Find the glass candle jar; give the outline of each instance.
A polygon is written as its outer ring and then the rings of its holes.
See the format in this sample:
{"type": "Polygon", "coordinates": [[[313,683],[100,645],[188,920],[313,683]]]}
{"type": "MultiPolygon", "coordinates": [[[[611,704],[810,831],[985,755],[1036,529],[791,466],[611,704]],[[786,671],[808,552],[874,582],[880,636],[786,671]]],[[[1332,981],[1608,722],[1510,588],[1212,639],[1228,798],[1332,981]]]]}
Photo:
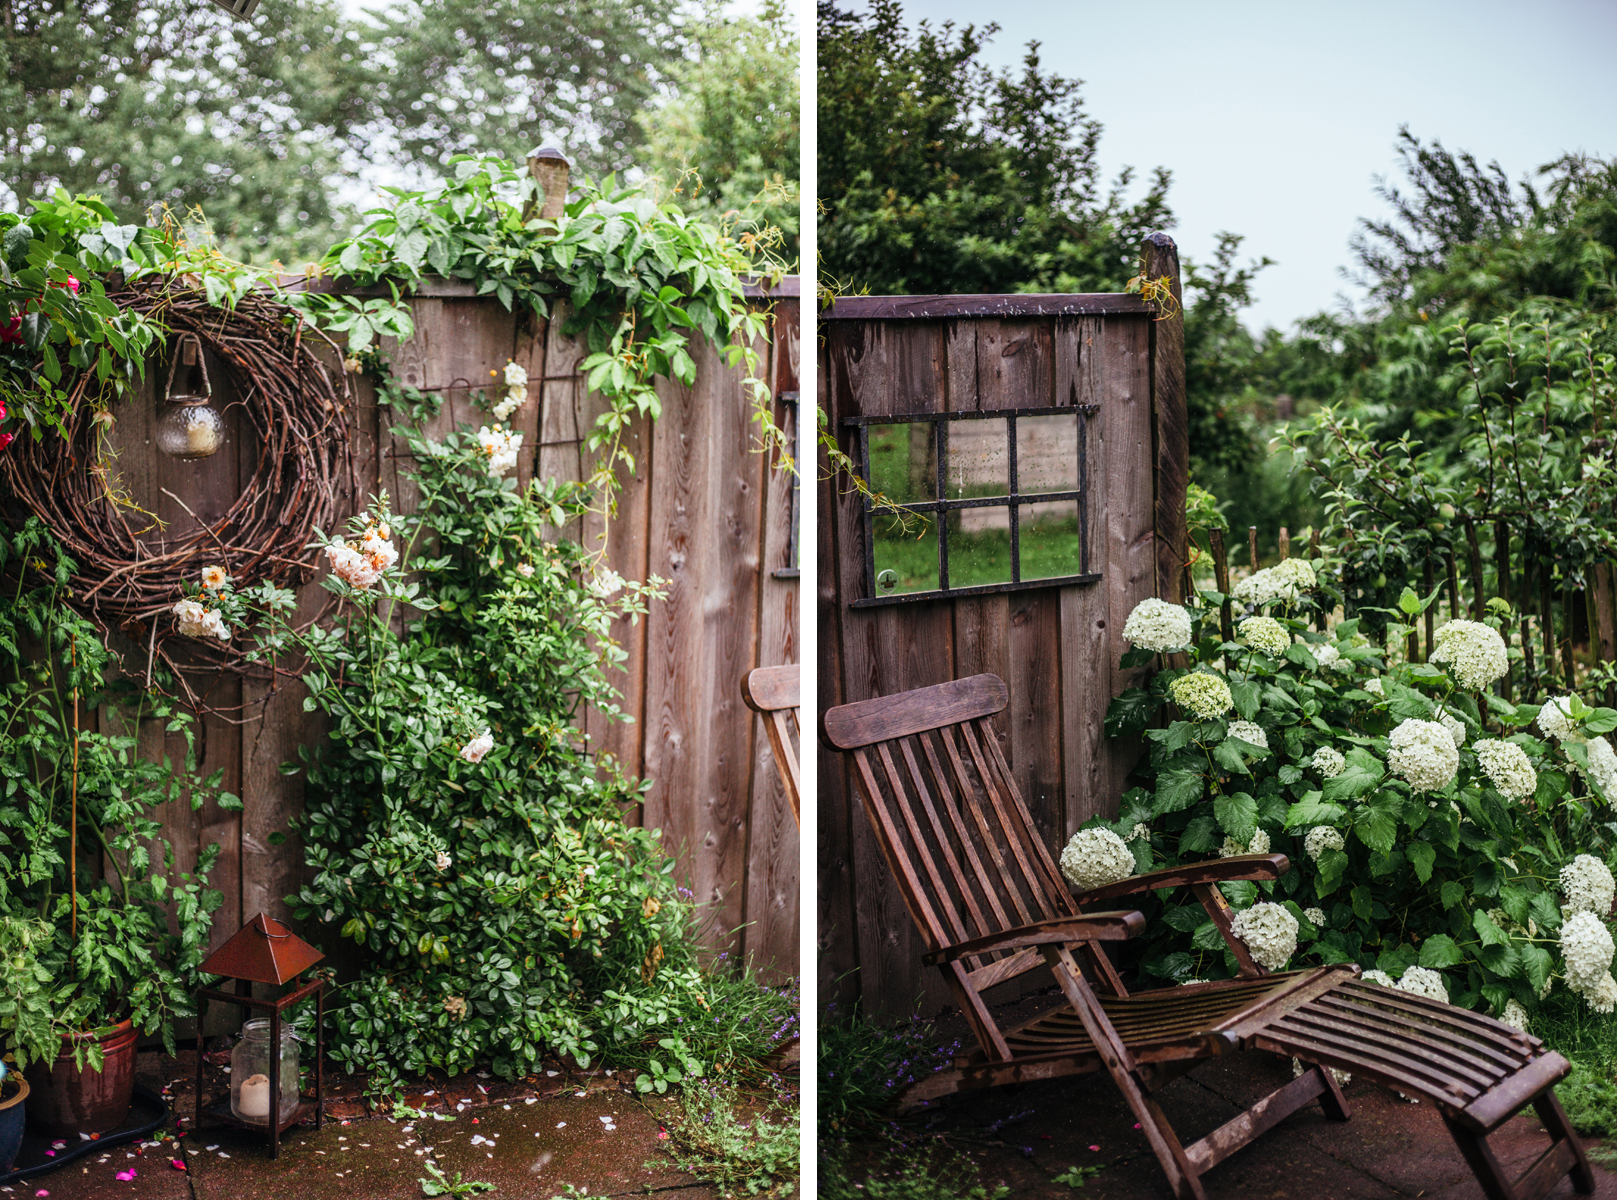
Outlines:
{"type": "MultiPolygon", "coordinates": [[[[243,1027],[241,1039],[231,1052],[231,1111],[238,1119],[268,1126],[270,1119],[270,1068],[271,1062],[270,1021],[267,1017],[247,1021],[243,1027]]],[[[279,1116],[284,1120],[299,1102],[299,1059],[298,1044],[290,1029],[282,1024],[279,1051],[279,1116]]]]}
{"type": "Polygon", "coordinates": [[[225,433],[221,414],[209,404],[164,403],[156,427],[156,436],[160,450],[174,457],[187,460],[209,457],[220,448],[225,433]]]}

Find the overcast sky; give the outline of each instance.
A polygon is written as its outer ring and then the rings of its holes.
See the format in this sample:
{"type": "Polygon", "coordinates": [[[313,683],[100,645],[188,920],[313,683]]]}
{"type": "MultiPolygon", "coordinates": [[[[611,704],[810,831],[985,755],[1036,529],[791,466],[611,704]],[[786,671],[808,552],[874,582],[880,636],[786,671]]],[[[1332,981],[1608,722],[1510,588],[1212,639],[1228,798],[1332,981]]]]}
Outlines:
{"type": "MultiPolygon", "coordinates": [[[[1422,139],[1498,161],[1513,179],[1569,150],[1617,155],[1617,4],[1607,0],[1537,0],[1530,4],[1497,0],[1356,0],[1352,3],[1168,0],[1129,5],[1093,0],[1007,6],[954,0],[903,0],[911,19],[983,24],[986,15],[1003,25],[985,53],[995,65],[1019,66],[1028,40],[1039,38],[1044,69],[1083,79],[1086,109],[1105,126],[1098,155],[1108,179],[1125,163],[1143,175],[1159,163],[1174,171],[1170,199],[1180,223],[1174,234],[1184,256],[1208,259],[1220,229],[1245,234],[1244,252],[1278,260],[1260,275],[1248,324],[1287,326],[1296,318],[1335,305],[1337,293],[1360,294],[1338,275],[1357,218],[1384,212],[1372,191],[1375,175],[1395,172],[1394,141],[1401,123],[1422,139]]],[[[842,5],[864,11],[861,0],[842,5]]]]}

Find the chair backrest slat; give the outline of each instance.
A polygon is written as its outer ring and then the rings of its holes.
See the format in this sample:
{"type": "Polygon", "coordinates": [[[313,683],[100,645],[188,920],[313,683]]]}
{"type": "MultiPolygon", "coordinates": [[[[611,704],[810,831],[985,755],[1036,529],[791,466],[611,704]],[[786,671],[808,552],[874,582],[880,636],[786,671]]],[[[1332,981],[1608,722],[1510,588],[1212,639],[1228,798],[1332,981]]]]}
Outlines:
{"type": "Polygon", "coordinates": [[[763,716],[766,733],[795,819],[800,825],[800,775],[795,742],[800,743],[800,667],[795,664],[755,668],[742,680],[742,692],[748,706],[763,716]]]}
{"type": "MultiPolygon", "coordinates": [[[[878,841],[930,950],[1052,917],[1077,913],[1077,908],[1022,799],[989,719],[1009,702],[1004,683],[987,675],[831,709],[823,722],[828,742],[852,752],[865,806],[878,841]]],[[[1039,966],[1043,958],[1025,951],[1003,951],[974,956],[945,973],[966,989],[977,1007],[975,991],[1039,966]]]]}

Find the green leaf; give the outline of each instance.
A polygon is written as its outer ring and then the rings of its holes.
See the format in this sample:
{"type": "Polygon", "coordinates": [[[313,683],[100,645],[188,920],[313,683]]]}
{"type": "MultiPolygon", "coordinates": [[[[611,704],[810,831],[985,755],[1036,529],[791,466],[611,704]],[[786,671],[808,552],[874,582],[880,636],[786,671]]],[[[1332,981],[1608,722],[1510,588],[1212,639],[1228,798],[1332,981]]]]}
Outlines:
{"type": "Polygon", "coordinates": [[[1291,806],[1285,822],[1287,829],[1296,829],[1304,826],[1327,825],[1338,826],[1346,822],[1347,810],[1339,805],[1322,801],[1318,797],[1318,793],[1309,793],[1309,796],[1291,806]]]}
{"type": "Polygon", "coordinates": [[[1184,768],[1172,768],[1161,772],[1158,778],[1152,814],[1158,816],[1186,809],[1194,805],[1203,795],[1205,781],[1200,771],[1184,768]]]}
{"type": "Polygon", "coordinates": [[[1419,965],[1428,969],[1439,970],[1462,963],[1466,957],[1451,937],[1446,934],[1436,934],[1427,938],[1420,948],[1419,965]]]}
{"type": "MultiPolygon", "coordinates": [[[[1129,688],[1115,698],[1108,707],[1104,723],[1105,732],[1108,738],[1118,738],[1136,735],[1145,730],[1160,702],[1142,688],[1129,688]]],[[[596,390],[596,385],[591,383],[592,390],[596,390]]]]}
{"type": "Polygon", "coordinates": [[[1360,885],[1353,888],[1350,893],[1350,901],[1352,909],[1356,916],[1367,922],[1371,921],[1373,916],[1374,896],[1372,891],[1368,886],[1360,885]]]}
{"type": "Polygon", "coordinates": [[[1553,958],[1549,951],[1539,945],[1526,944],[1517,949],[1527,982],[1535,991],[1541,991],[1553,970],[1553,958]]]}
{"type": "Polygon", "coordinates": [[[1510,936],[1499,928],[1487,912],[1479,908],[1473,914],[1473,927],[1484,946],[1497,945],[1508,945],[1510,936]]]}
{"type": "Polygon", "coordinates": [[[1395,816],[1388,812],[1384,806],[1360,806],[1355,814],[1353,832],[1365,845],[1384,854],[1390,851],[1397,837],[1398,823],[1395,816]]]}
{"type": "Polygon", "coordinates": [[[1242,719],[1253,720],[1260,710],[1262,693],[1260,684],[1249,681],[1232,682],[1229,685],[1236,712],[1242,719]]]}
{"type": "Polygon", "coordinates": [[[1217,825],[1213,817],[1204,815],[1192,820],[1181,835],[1178,849],[1181,855],[1208,853],[1217,848],[1219,844],[1217,825]]]}
{"type": "Polygon", "coordinates": [[[1423,885],[1429,882],[1435,862],[1436,848],[1427,842],[1412,841],[1404,846],[1405,854],[1413,867],[1418,881],[1423,885]]]}
{"type": "Polygon", "coordinates": [[[1344,769],[1335,777],[1324,782],[1322,793],[1326,800],[1339,803],[1354,800],[1375,788],[1385,777],[1385,769],[1376,756],[1363,747],[1354,747],[1346,753],[1344,769]]]}
{"type": "Polygon", "coordinates": [[[1214,814],[1220,826],[1227,835],[1244,844],[1250,841],[1256,827],[1257,802],[1247,793],[1236,793],[1217,797],[1214,801],[1214,814]]]}
{"type": "Polygon", "coordinates": [[[1463,905],[1466,898],[1466,890],[1464,885],[1454,880],[1447,880],[1442,883],[1440,890],[1440,899],[1444,909],[1452,909],[1463,905]]]}

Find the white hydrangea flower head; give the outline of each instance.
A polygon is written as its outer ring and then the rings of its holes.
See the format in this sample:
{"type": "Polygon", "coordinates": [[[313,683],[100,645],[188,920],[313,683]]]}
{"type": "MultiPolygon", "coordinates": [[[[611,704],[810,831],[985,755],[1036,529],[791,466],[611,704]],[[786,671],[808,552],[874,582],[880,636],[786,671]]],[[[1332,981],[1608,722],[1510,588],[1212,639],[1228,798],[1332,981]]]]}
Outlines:
{"type": "Polygon", "coordinates": [[[1181,606],[1156,598],[1148,598],[1137,604],[1125,622],[1124,637],[1137,648],[1158,653],[1182,648],[1189,645],[1192,637],[1192,624],[1189,612],[1181,606]]]}
{"type": "Polygon", "coordinates": [[[1260,726],[1253,722],[1242,720],[1238,720],[1228,723],[1228,736],[1263,749],[1268,749],[1268,741],[1266,733],[1260,726]]]}
{"type": "Polygon", "coordinates": [[[516,466],[524,435],[504,429],[497,425],[491,428],[486,426],[479,429],[477,436],[483,454],[487,456],[489,475],[498,478],[516,466]]]}
{"type": "Polygon", "coordinates": [[[1584,991],[1584,998],[1593,1012],[1610,1015],[1617,1006],[1617,979],[1608,971],[1602,979],[1592,988],[1584,991]]]}
{"type": "Polygon", "coordinates": [[[1505,644],[1497,631],[1483,623],[1462,619],[1452,621],[1435,631],[1436,647],[1430,656],[1432,663],[1448,663],[1450,676],[1463,688],[1470,691],[1484,690],[1508,671],[1508,661],[1505,644]]]}
{"type": "Polygon", "coordinates": [[[1381,696],[1385,695],[1381,678],[1372,678],[1364,683],[1363,690],[1374,695],[1381,696]]]}
{"type": "Polygon", "coordinates": [[[1310,653],[1321,668],[1336,671],[1352,670],[1353,660],[1343,658],[1340,651],[1335,645],[1328,643],[1312,644],[1308,647],[1310,653]]]}
{"type": "Polygon", "coordinates": [[[1291,643],[1291,634],[1278,620],[1265,616],[1254,616],[1243,620],[1239,626],[1239,636],[1250,646],[1272,657],[1282,657],[1291,643]]]}
{"type": "Polygon", "coordinates": [[[1597,736],[1589,739],[1586,748],[1590,769],[1589,773],[1593,780],[1609,800],[1617,796],[1617,754],[1604,736],[1597,736]]]}
{"type": "Polygon", "coordinates": [[[1390,988],[1396,986],[1396,982],[1386,973],[1378,969],[1371,969],[1363,972],[1360,977],[1363,982],[1367,982],[1390,988]]]}
{"type": "Polygon", "coordinates": [[[1441,976],[1437,971],[1417,966],[1409,966],[1396,985],[1398,989],[1414,995],[1423,996],[1445,1003],[1449,1003],[1449,994],[1441,976]]]}
{"type": "Polygon", "coordinates": [[[1529,1017],[1524,1007],[1514,999],[1508,999],[1503,1011],[1498,1019],[1503,1023],[1525,1033],[1529,1032],[1529,1017]]]}
{"type": "Polygon", "coordinates": [[[1243,855],[1248,852],[1246,846],[1227,834],[1217,854],[1221,859],[1243,855]]]}
{"type": "Polygon", "coordinates": [[[1180,708],[1203,720],[1211,720],[1223,715],[1233,707],[1233,700],[1229,687],[1223,679],[1204,671],[1196,671],[1176,678],[1170,685],[1170,696],[1180,708]]]}
{"type": "Polygon", "coordinates": [[[1246,852],[1252,854],[1268,854],[1272,848],[1269,834],[1259,827],[1255,830],[1246,852]]]}
{"type": "Polygon", "coordinates": [[[1077,832],[1064,847],[1060,856],[1060,867],[1064,877],[1081,890],[1088,890],[1119,882],[1134,873],[1136,864],[1133,856],[1121,838],[1110,830],[1100,827],[1094,827],[1077,832]]]}
{"type": "Polygon", "coordinates": [[[1280,970],[1296,950],[1299,922],[1283,905],[1267,901],[1262,901],[1236,914],[1231,924],[1231,932],[1248,946],[1254,960],[1269,970],[1280,970]]]}
{"type": "Polygon", "coordinates": [[[1310,859],[1316,862],[1326,850],[1345,850],[1345,841],[1341,832],[1330,826],[1317,826],[1310,829],[1304,839],[1304,851],[1310,859]]]}
{"type": "Polygon", "coordinates": [[[1334,778],[1342,773],[1345,767],[1345,757],[1331,746],[1321,746],[1314,752],[1310,764],[1326,779],[1334,778]]]}
{"type": "Polygon", "coordinates": [[[1143,823],[1136,823],[1132,828],[1125,842],[1131,843],[1140,840],[1144,840],[1149,841],[1150,835],[1150,831],[1147,825],[1143,823]]]}
{"type": "Polygon", "coordinates": [[[1309,922],[1317,928],[1323,928],[1326,924],[1327,918],[1323,910],[1317,907],[1311,907],[1304,910],[1304,916],[1309,922]]]}
{"type": "Polygon", "coordinates": [[[1567,900],[1567,908],[1574,912],[1588,912],[1603,920],[1609,914],[1617,885],[1610,870],[1605,863],[1589,854],[1579,854],[1559,872],[1560,889],[1567,900]]]}
{"type": "Polygon", "coordinates": [[[1602,920],[1592,912],[1580,911],[1572,914],[1562,925],[1560,942],[1564,963],[1564,973],[1568,986],[1581,994],[1594,990],[1610,972],[1614,949],[1612,936],[1602,920]]]}
{"type": "Polygon", "coordinates": [[[1464,747],[1466,740],[1466,728],[1463,722],[1447,712],[1442,712],[1439,718],[1439,722],[1447,730],[1454,745],[1457,750],[1464,747]]]}
{"type": "Polygon", "coordinates": [[[1473,749],[1484,772],[1501,794],[1512,800],[1523,800],[1536,793],[1537,783],[1536,772],[1524,749],[1516,743],[1491,738],[1475,741],[1473,749]]]}
{"type": "Polygon", "coordinates": [[[1307,561],[1299,558],[1287,558],[1272,569],[1276,576],[1285,583],[1300,592],[1314,589],[1317,585],[1316,574],[1307,561]]]}
{"type": "Polygon", "coordinates": [[[479,763],[493,748],[495,744],[489,729],[485,729],[470,741],[460,750],[459,755],[462,759],[470,763],[479,763]]]}
{"type": "Polygon", "coordinates": [[[1279,600],[1290,602],[1299,598],[1297,588],[1278,573],[1276,569],[1269,568],[1259,570],[1237,583],[1232,591],[1233,599],[1242,604],[1261,607],[1279,600]]]}
{"type": "Polygon", "coordinates": [[[1537,718],[1537,723],[1543,732],[1559,741],[1563,741],[1577,733],[1571,718],[1571,696],[1560,696],[1548,699],[1542,707],[1537,718]]]}
{"type": "Polygon", "coordinates": [[[1443,789],[1454,779],[1459,763],[1459,755],[1448,729],[1441,723],[1409,717],[1389,734],[1388,767],[1418,791],[1435,791],[1443,789]]]}

